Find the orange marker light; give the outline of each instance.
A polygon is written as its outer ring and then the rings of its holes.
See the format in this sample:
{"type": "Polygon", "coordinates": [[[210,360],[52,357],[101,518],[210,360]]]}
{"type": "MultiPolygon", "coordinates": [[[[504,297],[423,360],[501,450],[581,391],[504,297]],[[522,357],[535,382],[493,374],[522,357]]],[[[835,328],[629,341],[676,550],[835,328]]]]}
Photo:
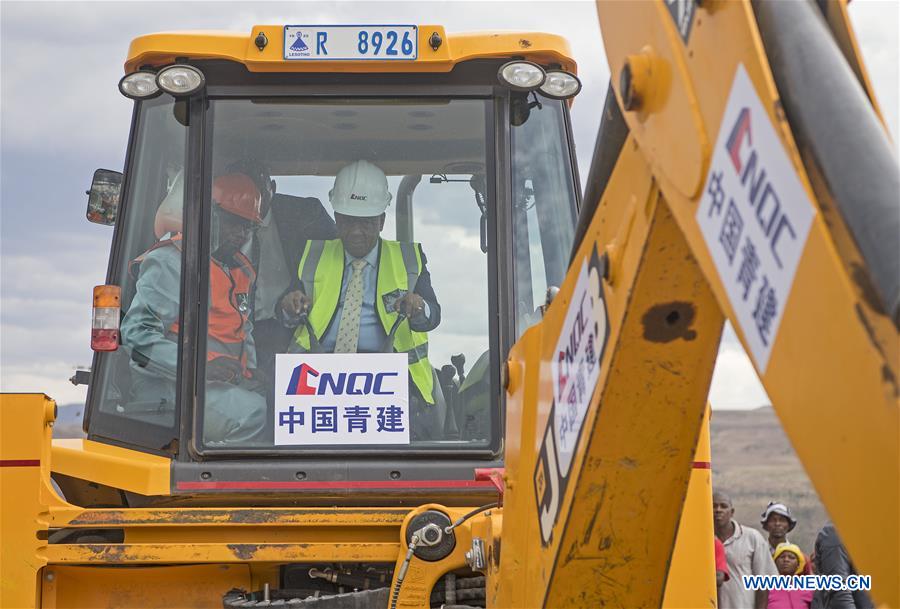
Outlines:
{"type": "Polygon", "coordinates": [[[95,351],[113,351],[117,350],[119,343],[120,302],[121,290],[119,286],[111,285],[101,285],[94,288],[93,293],[91,348],[95,351]]]}

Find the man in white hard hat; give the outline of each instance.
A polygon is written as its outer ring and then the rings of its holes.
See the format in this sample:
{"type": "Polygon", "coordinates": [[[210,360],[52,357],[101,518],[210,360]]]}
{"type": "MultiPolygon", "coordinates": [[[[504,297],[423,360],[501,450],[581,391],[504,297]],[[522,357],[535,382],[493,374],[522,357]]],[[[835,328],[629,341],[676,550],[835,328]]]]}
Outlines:
{"type": "Polygon", "coordinates": [[[427,408],[435,404],[433,371],[428,358],[428,332],[439,326],[441,310],[432,287],[424,253],[419,243],[405,243],[379,238],[385,222],[385,212],[392,198],[384,171],[368,161],[358,160],[339,170],[329,196],[334,212],[338,238],[324,241],[308,241],[300,262],[296,280],[280,302],[282,318],[285,324],[296,328],[289,352],[363,353],[362,352],[408,352],[410,382],[427,408]]]}

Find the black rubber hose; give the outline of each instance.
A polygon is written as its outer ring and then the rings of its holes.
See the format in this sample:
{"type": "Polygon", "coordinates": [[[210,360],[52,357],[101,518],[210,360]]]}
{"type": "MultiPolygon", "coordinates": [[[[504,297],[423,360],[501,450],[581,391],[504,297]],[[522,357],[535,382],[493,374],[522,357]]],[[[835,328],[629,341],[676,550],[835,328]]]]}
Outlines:
{"type": "Polygon", "coordinates": [[[493,502],[479,507],[472,510],[459,518],[452,524],[445,528],[445,533],[451,533],[453,529],[457,527],[470,518],[482,512],[499,506],[499,502],[493,502]]]}
{"type": "Polygon", "coordinates": [[[853,277],[867,297],[870,306],[890,316],[896,324],[900,321],[900,167],[883,128],[866,94],[836,43],[820,11],[809,1],[776,2],[754,0],[753,5],[760,32],[783,106],[817,198],[839,210],[865,262],[865,269],[859,269],[853,277]]]}

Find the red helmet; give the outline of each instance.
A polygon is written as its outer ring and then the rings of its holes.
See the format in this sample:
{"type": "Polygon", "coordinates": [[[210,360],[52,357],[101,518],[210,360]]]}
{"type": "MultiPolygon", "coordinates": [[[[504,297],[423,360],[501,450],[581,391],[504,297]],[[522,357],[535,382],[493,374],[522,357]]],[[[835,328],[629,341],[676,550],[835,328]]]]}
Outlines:
{"type": "Polygon", "coordinates": [[[241,173],[233,173],[219,176],[213,180],[212,189],[212,199],[220,208],[226,211],[256,224],[261,223],[261,195],[256,185],[250,177],[241,173]]]}

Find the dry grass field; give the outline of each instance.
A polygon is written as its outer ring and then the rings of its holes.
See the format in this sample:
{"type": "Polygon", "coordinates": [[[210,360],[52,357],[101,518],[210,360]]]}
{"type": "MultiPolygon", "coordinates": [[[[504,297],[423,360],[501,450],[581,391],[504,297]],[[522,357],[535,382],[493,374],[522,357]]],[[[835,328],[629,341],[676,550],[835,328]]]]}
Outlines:
{"type": "Polygon", "coordinates": [[[713,486],[729,492],[734,502],[736,518],[740,523],[759,529],[759,516],[770,501],[779,501],[788,504],[799,524],[789,536],[790,541],[798,544],[808,554],[812,551],[816,534],[826,520],[826,512],[790,444],[772,408],[764,407],[747,411],[721,410],[712,412],[711,429],[713,486]]]}

